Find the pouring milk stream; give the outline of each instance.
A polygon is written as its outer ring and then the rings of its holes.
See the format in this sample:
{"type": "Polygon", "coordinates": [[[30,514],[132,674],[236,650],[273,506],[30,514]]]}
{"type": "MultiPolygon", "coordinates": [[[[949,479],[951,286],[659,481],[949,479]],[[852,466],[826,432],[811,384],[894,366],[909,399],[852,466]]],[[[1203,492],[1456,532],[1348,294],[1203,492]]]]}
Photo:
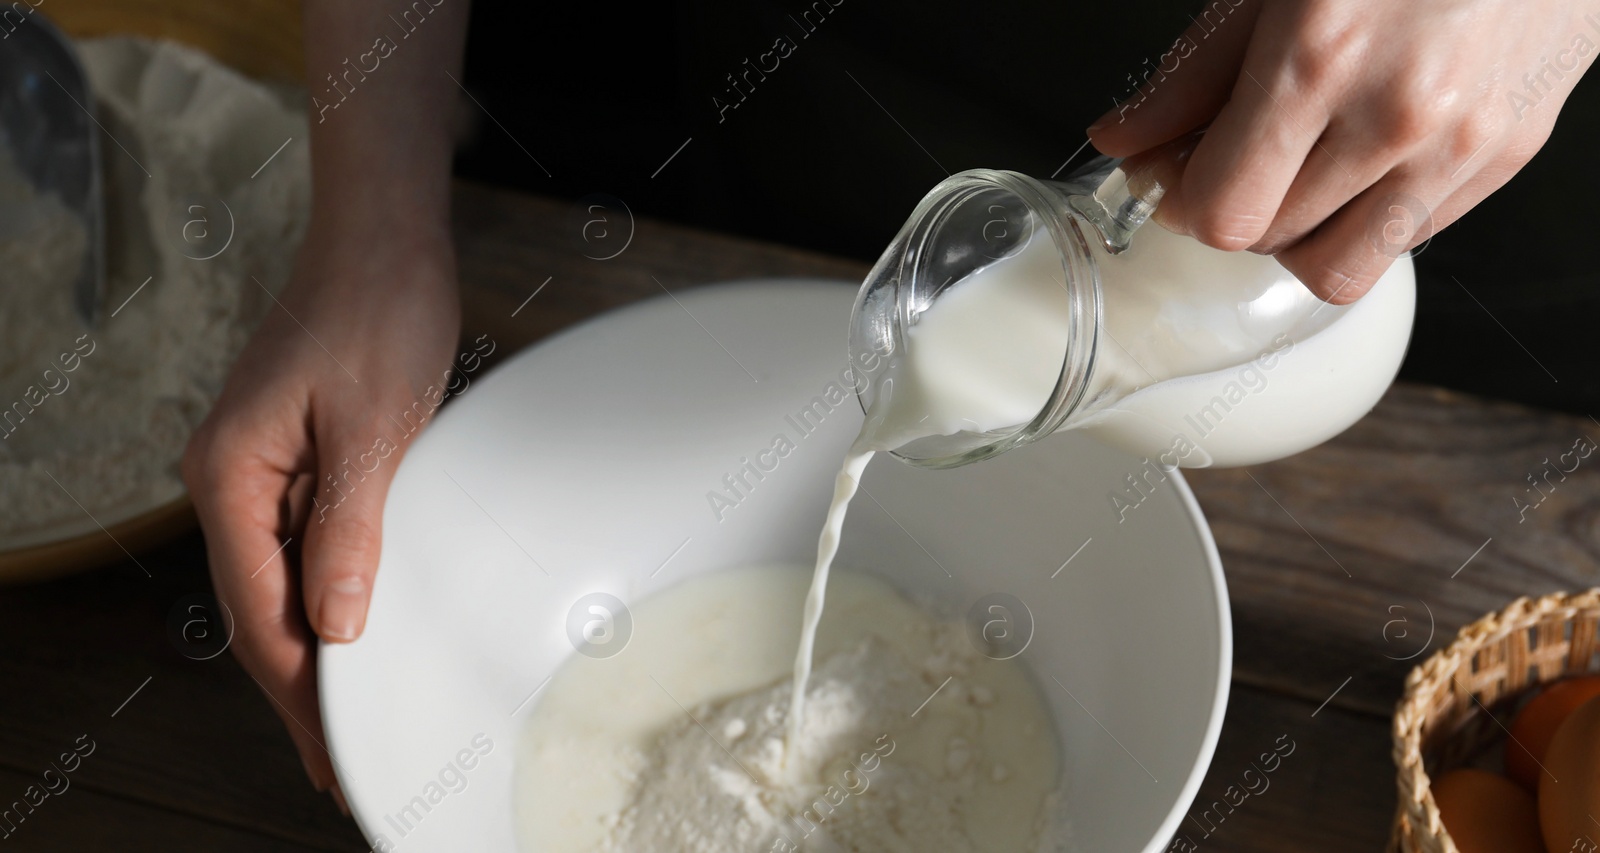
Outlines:
{"type": "Polygon", "coordinates": [[[867,368],[867,382],[856,382],[867,417],[837,476],[804,609],[787,730],[787,744],[799,744],[817,628],[848,505],[871,458],[880,450],[927,467],[949,467],[983,459],[1065,428],[1088,430],[1101,440],[1144,457],[1144,466],[1128,479],[1182,467],[1237,466],[1265,462],[1305,450],[1344,430],[1371,409],[1394,379],[1409,338],[1416,296],[1413,262],[1397,248],[1374,240],[1373,249],[1399,258],[1364,298],[1346,307],[1322,303],[1272,257],[1224,252],[1155,227],[1137,231],[1159,202],[1160,186],[1136,194],[1116,162],[1102,157],[1066,182],[1044,182],[1011,172],[976,170],[953,175],[925,196],[862,286],[851,322],[852,370],[867,368]]]}

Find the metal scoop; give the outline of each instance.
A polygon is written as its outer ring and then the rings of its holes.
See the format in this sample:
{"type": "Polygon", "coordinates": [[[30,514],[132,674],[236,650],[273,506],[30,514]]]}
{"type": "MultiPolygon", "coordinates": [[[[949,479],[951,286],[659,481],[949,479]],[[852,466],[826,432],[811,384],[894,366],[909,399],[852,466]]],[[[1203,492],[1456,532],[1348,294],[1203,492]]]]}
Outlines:
{"type": "MultiPolygon", "coordinates": [[[[16,165],[40,195],[55,193],[67,209],[82,219],[88,238],[88,250],[73,285],[73,304],[86,324],[93,325],[99,312],[105,287],[105,216],[101,183],[99,138],[85,72],[71,43],[36,10],[16,24],[15,19],[0,20],[0,144],[9,149],[16,165]]],[[[22,211],[0,209],[0,228],[12,217],[27,215],[22,211]]]]}

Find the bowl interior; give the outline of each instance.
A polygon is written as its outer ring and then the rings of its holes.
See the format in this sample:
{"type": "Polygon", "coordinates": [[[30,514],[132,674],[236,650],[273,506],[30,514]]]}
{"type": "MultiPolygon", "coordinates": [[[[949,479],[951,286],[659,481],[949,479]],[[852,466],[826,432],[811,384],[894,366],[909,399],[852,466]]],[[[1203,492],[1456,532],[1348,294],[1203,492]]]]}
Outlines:
{"type": "MultiPolygon", "coordinates": [[[[204,51],[249,76],[280,82],[299,82],[303,77],[302,21],[299,3],[294,0],[243,0],[223,5],[197,0],[80,0],[70,4],[31,4],[7,8],[6,30],[16,26],[22,12],[43,14],[68,35],[78,39],[125,35],[173,40],[204,51]]],[[[0,584],[35,582],[124,561],[128,553],[154,547],[194,529],[194,517],[187,495],[182,490],[110,513],[100,512],[95,519],[79,517],[21,535],[0,538],[0,584]]]]}
{"type": "MultiPolygon", "coordinates": [[[[377,849],[514,851],[513,759],[530,697],[574,650],[566,635],[568,610],[586,593],[605,592],[631,603],[698,573],[756,563],[810,563],[837,465],[863,417],[854,398],[831,391],[847,361],[842,344],[855,289],[838,283],[787,281],[705,287],[615,311],[522,353],[470,386],[409,449],[387,499],[383,555],[368,628],[360,642],[321,649],[321,685],[329,745],[356,818],[377,849]],[[709,496],[782,437],[794,447],[748,488],[733,507],[709,496]],[[464,783],[440,785],[441,771],[466,749],[475,753],[464,783]]],[[[1006,593],[1025,603],[1034,623],[1033,640],[1022,655],[1057,721],[1074,850],[1161,850],[1192,799],[1212,754],[1226,698],[1232,648],[1227,603],[1215,547],[1186,485],[1174,474],[1120,518],[1110,499],[1141,462],[1081,436],[1062,435],[967,468],[927,472],[883,458],[870,465],[846,527],[838,566],[883,577],[904,591],[932,596],[963,612],[983,595],[1006,593]]]]}

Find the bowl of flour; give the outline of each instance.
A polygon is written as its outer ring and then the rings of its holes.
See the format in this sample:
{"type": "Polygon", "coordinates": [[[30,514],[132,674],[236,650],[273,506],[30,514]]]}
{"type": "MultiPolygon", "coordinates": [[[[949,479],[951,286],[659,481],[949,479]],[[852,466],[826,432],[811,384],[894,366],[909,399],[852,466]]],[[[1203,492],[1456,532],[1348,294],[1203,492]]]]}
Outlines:
{"type": "Polygon", "coordinates": [[[86,250],[86,234],[54,196],[37,194],[0,145],[0,268],[8,272],[0,297],[0,581],[42,577],[109,562],[193,524],[178,466],[185,443],[220,391],[228,369],[284,284],[309,211],[309,176],[305,112],[290,88],[249,79],[203,52],[169,41],[115,36],[76,40],[102,128],[103,177],[107,217],[107,294],[98,322],[88,327],[71,308],[71,283],[86,250]]]}
{"type": "Polygon", "coordinates": [[[385,506],[385,543],[366,632],[358,642],[320,649],[324,725],[342,786],[373,851],[808,850],[1161,851],[1170,843],[1204,776],[1221,726],[1231,665],[1231,628],[1220,562],[1201,512],[1176,471],[1125,514],[1108,499],[1143,462],[1081,435],[1062,435],[965,468],[931,472],[888,461],[868,467],[844,530],[820,627],[798,759],[781,753],[802,599],[840,462],[863,423],[859,405],[838,389],[855,286],[843,282],[753,281],[697,288],[620,309],[540,342],[479,379],[407,452],[385,506]]]}

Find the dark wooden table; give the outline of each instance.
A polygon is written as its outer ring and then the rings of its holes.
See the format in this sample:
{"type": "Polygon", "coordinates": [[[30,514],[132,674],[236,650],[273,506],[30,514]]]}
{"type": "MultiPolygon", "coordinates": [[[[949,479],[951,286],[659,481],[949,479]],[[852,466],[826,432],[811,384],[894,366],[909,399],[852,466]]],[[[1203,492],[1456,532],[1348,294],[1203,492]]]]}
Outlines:
{"type": "MultiPolygon", "coordinates": [[[[1327,445],[1281,462],[1245,470],[1194,472],[1189,478],[1209,518],[1226,565],[1236,637],[1233,690],[1222,739],[1194,813],[1180,831],[1196,848],[1235,851],[1378,851],[1387,838],[1395,801],[1388,720],[1408,668],[1470,621],[1516,597],[1595,585],[1600,522],[1600,457],[1582,462],[1534,508],[1520,514],[1512,499],[1532,502],[1528,478],[1584,437],[1600,437],[1600,423],[1401,384],[1365,420],[1327,445]],[[1230,812],[1199,815],[1285,735],[1296,745],[1262,790],[1230,812]]],[[[307,785],[292,746],[266,699],[229,655],[193,661],[170,635],[182,626],[184,597],[209,590],[202,539],[198,531],[140,558],[153,579],[130,563],[48,584],[0,591],[0,809],[55,777],[51,764],[86,734],[96,748],[3,844],[9,851],[353,851],[367,849],[354,825],[307,785]]],[[[509,351],[604,310],[662,292],[728,278],[775,275],[862,278],[864,264],[642,220],[623,253],[604,262],[586,258],[571,205],[462,183],[455,194],[467,340],[487,333],[509,351]]],[[[614,228],[628,225],[620,209],[610,211],[614,228]]]]}

